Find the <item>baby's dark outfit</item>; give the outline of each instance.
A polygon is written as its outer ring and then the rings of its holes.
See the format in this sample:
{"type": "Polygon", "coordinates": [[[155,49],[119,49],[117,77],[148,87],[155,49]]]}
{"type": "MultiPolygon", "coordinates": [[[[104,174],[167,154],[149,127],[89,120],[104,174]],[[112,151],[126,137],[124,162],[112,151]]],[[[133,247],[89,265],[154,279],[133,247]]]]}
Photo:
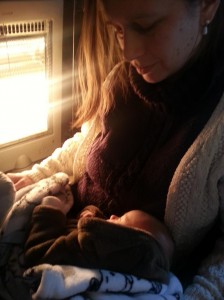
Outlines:
{"type": "Polygon", "coordinates": [[[135,275],[139,277],[163,282],[167,282],[169,265],[162,248],[158,242],[154,239],[150,233],[116,224],[106,221],[101,211],[95,206],[87,206],[82,212],[88,210],[92,217],[83,217],[69,218],[63,214],[60,210],[44,205],[40,205],[35,208],[33,212],[30,231],[25,246],[25,259],[26,265],[30,267],[42,263],[73,265],[86,268],[100,268],[135,275]]]}

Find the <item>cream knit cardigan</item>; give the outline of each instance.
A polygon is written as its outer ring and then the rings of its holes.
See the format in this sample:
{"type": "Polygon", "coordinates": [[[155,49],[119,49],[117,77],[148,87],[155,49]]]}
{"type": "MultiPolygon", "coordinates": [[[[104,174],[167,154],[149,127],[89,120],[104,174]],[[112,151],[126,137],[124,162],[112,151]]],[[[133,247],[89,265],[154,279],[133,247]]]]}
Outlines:
{"type": "MultiPolygon", "coordinates": [[[[165,214],[165,222],[171,231],[176,245],[177,252],[180,256],[191,250],[205,235],[212,225],[219,213],[222,221],[222,226],[224,226],[224,95],[204,128],[181,160],[172,179],[167,196],[167,202],[165,214]]],[[[86,157],[89,147],[99,131],[95,123],[89,124],[84,124],[81,131],[65,142],[62,148],[56,149],[54,153],[40,164],[33,167],[32,170],[23,172],[35,181],[53,174],[58,171],[62,171],[68,174],[71,182],[76,182],[85,171],[85,163],[86,157]]],[[[223,272],[222,277],[223,283],[221,288],[224,295],[224,249],[223,252],[223,272]]],[[[191,299],[224,299],[224,296],[220,298],[208,298],[194,298],[191,299]]]]}

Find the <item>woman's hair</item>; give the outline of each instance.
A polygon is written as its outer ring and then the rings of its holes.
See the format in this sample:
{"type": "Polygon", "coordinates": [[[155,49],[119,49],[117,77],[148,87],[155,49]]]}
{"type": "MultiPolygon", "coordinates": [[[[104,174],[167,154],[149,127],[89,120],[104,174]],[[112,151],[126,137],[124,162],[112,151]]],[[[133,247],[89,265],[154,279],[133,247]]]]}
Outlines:
{"type": "Polygon", "coordinates": [[[114,37],[114,33],[111,27],[107,26],[102,4],[101,0],[84,0],[82,28],[77,53],[76,62],[77,60],[75,75],[75,96],[78,103],[78,108],[74,125],[78,127],[84,122],[100,116],[109,110],[112,104],[110,100],[110,90],[108,85],[108,96],[104,95],[104,86],[105,80],[114,66],[122,60],[122,54],[114,37]]]}
{"type": "MultiPolygon", "coordinates": [[[[127,87],[125,80],[125,68],[124,64],[120,64],[120,69],[115,76],[111,76],[106,80],[108,75],[115,65],[124,60],[123,55],[116,40],[112,26],[107,26],[103,5],[103,0],[83,0],[83,18],[78,50],[77,51],[75,73],[75,89],[74,89],[76,104],[75,120],[73,126],[80,127],[83,122],[94,119],[99,118],[109,111],[114,102],[113,95],[113,89],[116,81],[116,85],[119,86],[124,93],[127,87]]],[[[220,34],[221,27],[223,27],[223,0],[213,21],[209,26],[209,34],[205,38],[207,39],[206,46],[212,45],[214,52],[216,36],[220,34]],[[209,43],[211,37],[213,41],[209,43]]],[[[198,5],[201,0],[183,0],[192,7],[192,5],[198,5]]],[[[206,50],[206,47],[202,47],[206,50]]]]}

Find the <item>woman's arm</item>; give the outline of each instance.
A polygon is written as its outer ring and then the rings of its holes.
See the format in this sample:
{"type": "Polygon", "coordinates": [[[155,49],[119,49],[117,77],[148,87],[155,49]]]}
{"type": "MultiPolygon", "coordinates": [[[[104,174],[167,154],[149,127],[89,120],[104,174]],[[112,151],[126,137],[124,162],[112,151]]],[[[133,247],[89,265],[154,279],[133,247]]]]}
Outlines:
{"type": "Polygon", "coordinates": [[[186,289],[184,293],[184,300],[219,300],[223,299],[224,291],[224,236],[218,240],[215,248],[211,255],[203,262],[199,270],[198,275],[195,276],[193,280],[193,284],[186,289]]]}
{"type": "Polygon", "coordinates": [[[45,159],[41,163],[33,165],[32,169],[18,173],[9,173],[7,174],[11,179],[14,183],[17,190],[21,189],[23,187],[38,181],[44,178],[46,178],[58,172],[62,172],[66,173],[69,177],[73,177],[73,166],[76,153],[79,147],[87,135],[89,130],[89,124],[84,124],[81,129],[81,131],[76,133],[73,137],[65,141],[65,142],[61,148],[57,148],[52,154],[52,155],[45,159]]]}
{"type": "Polygon", "coordinates": [[[218,186],[220,199],[220,217],[221,223],[220,223],[222,235],[217,241],[214,249],[207,259],[203,262],[199,270],[197,275],[193,278],[193,284],[188,287],[185,291],[184,296],[184,300],[219,300],[224,299],[224,176],[220,181],[218,186]]]}

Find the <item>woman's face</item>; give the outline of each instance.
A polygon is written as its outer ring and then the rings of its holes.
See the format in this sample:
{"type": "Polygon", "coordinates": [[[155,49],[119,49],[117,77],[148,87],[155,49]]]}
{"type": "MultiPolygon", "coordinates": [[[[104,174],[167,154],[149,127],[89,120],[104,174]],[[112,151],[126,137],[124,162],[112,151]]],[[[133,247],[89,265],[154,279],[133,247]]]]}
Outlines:
{"type": "Polygon", "coordinates": [[[139,74],[149,83],[156,83],[161,81],[180,70],[183,66],[195,52],[202,37],[202,30],[200,6],[189,7],[185,0],[103,0],[106,14],[108,21],[108,26],[111,25],[114,27],[116,36],[125,58],[134,66],[139,74]]]}

